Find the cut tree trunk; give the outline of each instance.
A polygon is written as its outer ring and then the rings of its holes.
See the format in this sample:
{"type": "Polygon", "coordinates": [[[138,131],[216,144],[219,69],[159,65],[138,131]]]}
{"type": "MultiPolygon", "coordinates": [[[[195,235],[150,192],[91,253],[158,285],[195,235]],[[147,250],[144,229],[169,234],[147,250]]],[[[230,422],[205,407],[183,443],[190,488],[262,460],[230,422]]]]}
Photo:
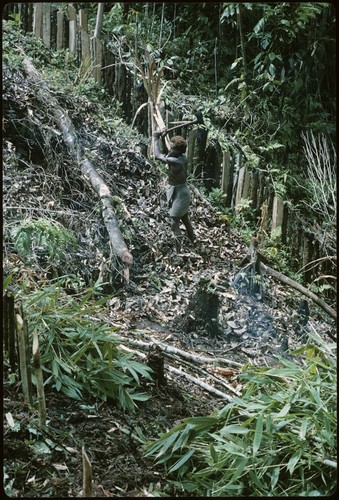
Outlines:
{"type": "Polygon", "coordinates": [[[164,369],[164,355],[159,345],[154,344],[149,346],[149,350],[147,358],[147,364],[153,371],[152,377],[158,386],[162,386],[166,385],[166,381],[164,369]]]}
{"type": "Polygon", "coordinates": [[[210,280],[204,277],[199,283],[196,291],[189,303],[186,312],[181,316],[175,320],[175,325],[187,332],[197,332],[213,337],[218,336],[221,332],[220,326],[218,321],[220,302],[219,295],[212,289],[210,280]]]}
{"type": "Polygon", "coordinates": [[[53,115],[56,123],[62,132],[64,140],[74,160],[81,168],[81,172],[85,179],[89,181],[92,188],[100,198],[102,205],[102,211],[103,219],[107,229],[113,250],[121,260],[125,267],[124,274],[125,282],[128,283],[129,279],[129,270],[133,263],[133,258],[125,243],[112,207],[111,201],[112,196],[108,187],[100,176],[99,176],[91,162],[85,157],[81,146],[79,143],[76,131],[72,122],[68,116],[67,112],[60,107],[57,99],[53,97],[40,75],[29,59],[25,58],[23,64],[25,70],[27,74],[36,84],[37,96],[43,106],[49,109],[53,115]]]}

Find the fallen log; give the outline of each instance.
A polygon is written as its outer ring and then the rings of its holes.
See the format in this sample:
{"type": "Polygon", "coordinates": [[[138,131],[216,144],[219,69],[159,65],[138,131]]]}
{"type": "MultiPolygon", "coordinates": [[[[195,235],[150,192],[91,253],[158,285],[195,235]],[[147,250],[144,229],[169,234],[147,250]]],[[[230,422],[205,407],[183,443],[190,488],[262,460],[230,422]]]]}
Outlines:
{"type": "Polygon", "coordinates": [[[149,348],[150,343],[154,343],[155,345],[159,345],[165,354],[168,353],[177,354],[185,359],[190,360],[196,363],[201,364],[214,364],[218,363],[241,368],[243,364],[235,361],[224,358],[214,358],[210,357],[200,356],[196,354],[189,353],[180,349],[163,343],[155,340],[151,339],[147,342],[137,340],[119,336],[115,339],[122,343],[124,342],[128,344],[137,346],[145,349],[149,348]]]}
{"type": "Polygon", "coordinates": [[[112,196],[108,187],[97,173],[95,168],[89,160],[85,156],[82,148],[79,143],[76,131],[73,124],[66,111],[61,108],[57,100],[52,94],[39,73],[29,59],[25,58],[23,62],[23,66],[26,74],[35,82],[36,94],[42,105],[49,109],[62,133],[65,142],[73,159],[80,167],[82,175],[90,184],[92,188],[100,198],[102,205],[102,215],[109,237],[111,243],[112,249],[124,264],[124,274],[125,282],[129,282],[129,270],[133,263],[133,258],[126,245],[120,230],[111,202],[112,196]]]}
{"type": "MultiPolygon", "coordinates": [[[[241,262],[240,267],[249,262],[243,269],[245,270],[254,263],[257,267],[256,272],[261,275],[261,269],[281,282],[295,289],[305,296],[309,298],[335,320],[337,320],[337,312],[316,295],[297,282],[272,268],[263,262],[263,257],[257,250],[258,246],[258,242],[257,238],[252,238],[251,242],[246,255],[241,262]]],[[[240,270],[237,274],[238,275],[242,274],[240,270]]]]}
{"type": "Polygon", "coordinates": [[[185,365],[201,375],[214,381],[224,387],[229,391],[237,395],[237,396],[241,396],[241,393],[231,385],[225,381],[225,379],[214,374],[219,373],[223,373],[218,370],[224,370],[224,372],[228,372],[228,374],[232,373],[233,376],[237,372],[233,369],[234,370],[226,370],[219,367],[210,368],[209,366],[204,368],[199,367],[192,364],[191,362],[181,359],[176,355],[171,354],[167,353],[167,356],[170,357],[180,363],[185,365]]]}
{"type": "Polygon", "coordinates": [[[184,376],[184,377],[198,385],[208,392],[219,397],[228,401],[232,401],[232,397],[225,393],[216,389],[209,384],[206,383],[200,379],[197,378],[183,371],[178,369],[171,366],[166,367],[170,372],[180,376],[184,376]]]}
{"type": "Polygon", "coordinates": [[[111,202],[112,197],[108,187],[97,173],[95,169],[89,160],[85,158],[82,162],[81,167],[82,172],[85,177],[88,178],[93,188],[100,198],[103,207],[102,212],[104,222],[109,235],[109,238],[113,248],[118,256],[120,257],[125,266],[124,273],[124,279],[127,284],[129,281],[129,270],[133,263],[133,258],[125,243],[118,225],[118,223],[113,210],[111,202]]]}
{"type": "MultiPolygon", "coordinates": [[[[231,401],[232,397],[201,380],[183,371],[171,366],[167,364],[166,369],[171,372],[181,376],[185,376],[189,380],[202,387],[207,391],[224,399],[231,401]]],[[[206,376],[210,376],[218,382],[225,386],[229,391],[240,397],[241,393],[223,381],[219,380],[215,377],[209,373],[202,370],[206,376]]],[[[146,361],[147,355],[137,350],[131,349],[123,345],[123,349],[140,357],[146,361]]],[[[192,369],[196,369],[196,367],[191,366],[192,369]]]]}
{"type": "Polygon", "coordinates": [[[320,307],[330,316],[334,319],[337,320],[337,315],[336,311],[322,300],[316,295],[300,284],[288,277],[266,265],[261,262],[262,268],[270,275],[277,279],[281,282],[293,288],[298,291],[305,296],[309,298],[316,304],[320,307]]]}

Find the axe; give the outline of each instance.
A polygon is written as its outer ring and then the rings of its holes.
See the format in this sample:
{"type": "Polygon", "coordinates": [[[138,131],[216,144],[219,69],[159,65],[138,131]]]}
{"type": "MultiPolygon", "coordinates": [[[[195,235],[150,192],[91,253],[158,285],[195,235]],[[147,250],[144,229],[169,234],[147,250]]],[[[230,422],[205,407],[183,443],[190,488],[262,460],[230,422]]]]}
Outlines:
{"type": "Polygon", "coordinates": [[[201,111],[198,111],[194,113],[196,117],[196,119],[192,121],[190,121],[184,122],[173,127],[166,129],[161,135],[161,137],[163,137],[170,132],[175,130],[179,128],[182,128],[187,127],[194,124],[198,124],[203,125],[204,123],[203,117],[201,111]]]}

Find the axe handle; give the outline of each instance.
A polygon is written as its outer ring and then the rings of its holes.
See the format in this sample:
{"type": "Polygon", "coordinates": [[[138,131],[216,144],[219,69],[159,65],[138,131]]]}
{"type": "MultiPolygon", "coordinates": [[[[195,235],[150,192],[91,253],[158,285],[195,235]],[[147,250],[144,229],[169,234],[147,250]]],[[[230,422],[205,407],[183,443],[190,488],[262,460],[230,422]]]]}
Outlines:
{"type": "Polygon", "coordinates": [[[177,125],[168,129],[166,129],[162,135],[163,136],[170,132],[179,128],[184,128],[197,123],[200,121],[196,119],[196,120],[179,125],[177,125]]]}

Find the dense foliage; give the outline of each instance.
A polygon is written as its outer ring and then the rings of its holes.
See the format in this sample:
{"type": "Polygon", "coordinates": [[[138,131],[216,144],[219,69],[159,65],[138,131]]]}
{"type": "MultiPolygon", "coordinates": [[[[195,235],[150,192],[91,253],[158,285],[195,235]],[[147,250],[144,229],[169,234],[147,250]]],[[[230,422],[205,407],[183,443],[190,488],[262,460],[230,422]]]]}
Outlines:
{"type": "Polygon", "coordinates": [[[163,83],[160,95],[167,108],[183,117],[190,117],[195,108],[203,113],[208,134],[208,143],[219,143],[224,149],[233,146],[231,136],[247,153],[246,167],[258,169],[269,177],[276,194],[302,211],[305,218],[314,221],[319,239],[329,243],[329,248],[334,249],[335,231],[333,221],[336,217],[336,156],[334,144],[336,127],[335,44],[335,11],[331,3],[207,3],[193,4],[144,3],[116,4],[104,17],[104,37],[111,50],[120,56],[134,77],[141,80],[140,66],[147,68],[151,59],[156,64],[163,83]]]}
{"type": "MultiPolygon", "coordinates": [[[[132,359],[131,354],[122,352],[116,339],[116,328],[105,321],[95,321],[99,313],[103,313],[104,304],[108,301],[109,296],[101,296],[101,287],[99,283],[85,290],[83,281],[75,276],[65,276],[48,282],[34,291],[31,286],[22,288],[15,299],[24,301],[25,318],[30,327],[30,335],[37,334],[39,338],[41,361],[46,378],[43,385],[50,386],[72,398],[82,400],[86,397],[97,397],[101,399],[114,401],[119,407],[133,411],[136,407],[135,401],[146,401],[149,395],[136,390],[141,384],[141,380],[150,379],[150,368],[132,359]]],[[[6,289],[10,282],[10,276],[6,281],[6,289]]]]}
{"type": "Polygon", "coordinates": [[[335,345],[326,344],[315,333],[311,342],[294,353],[296,359],[280,359],[280,366],[272,368],[257,368],[245,366],[241,375],[244,387],[241,399],[236,397],[218,413],[205,417],[197,417],[184,420],[147,447],[147,454],[154,457],[165,470],[177,491],[192,493],[197,496],[326,496],[334,493],[336,486],[336,394],[333,390],[336,384],[336,372],[335,345]]]}
{"type": "MultiPolygon", "coordinates": [[[[194,95],[199,106],[209,108],[214,101],[215,109],[208,109],[214,122],[228,131],[239,134],[254,146],[281,143],[284,148],[284,164],[288,161],[293,164],[293,155],[298,153],[297,149],[300,144],[300,134],[304,129],[327,134],[333,138],[335,131],[335,21],[333,5],[320,3],[286,3],[274,4],[256,3],[234,4],[208,3],[197,4],[194,9],[190,4],[116,4],[105,18],[106,36],[116,43],[121,43],[121,38],[128,44],[131,51],[126,57],[133,57],[133,50],[144,52],[145,48],[152,52],[154,58],[166,66],[165,76],[172,84],[174,93],[179,90],[184,96],[194,95]]],[[[282,164],[280,150],[275,162],[282,164]]]]}

